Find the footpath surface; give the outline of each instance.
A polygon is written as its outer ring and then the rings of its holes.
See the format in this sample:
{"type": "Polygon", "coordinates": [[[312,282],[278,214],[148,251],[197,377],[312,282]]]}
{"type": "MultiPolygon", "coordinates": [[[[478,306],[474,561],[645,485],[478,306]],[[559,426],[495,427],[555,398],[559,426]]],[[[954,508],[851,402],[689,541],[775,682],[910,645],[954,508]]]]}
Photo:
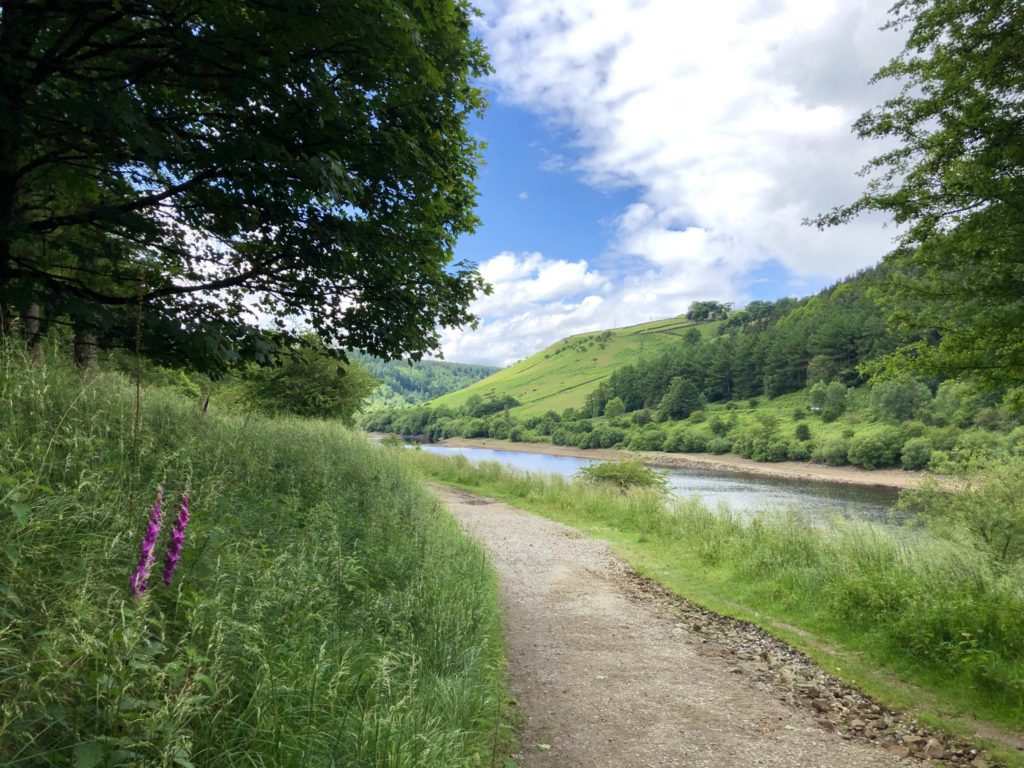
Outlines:
{"type": "Polygon", "coordinates": [[[804,657],[752,627],[680,603],[636,575],[601,543],[574,530],[496,501],[435,485],[433,490],[464,527],[488,549],[502,584],[511,692],[519,711],[522,747],[516,764],[528,768],[752,768],[887,768],[928,764],[941,757],[967,765],[975,756],[917,730],[829,677],[804,657]]]}

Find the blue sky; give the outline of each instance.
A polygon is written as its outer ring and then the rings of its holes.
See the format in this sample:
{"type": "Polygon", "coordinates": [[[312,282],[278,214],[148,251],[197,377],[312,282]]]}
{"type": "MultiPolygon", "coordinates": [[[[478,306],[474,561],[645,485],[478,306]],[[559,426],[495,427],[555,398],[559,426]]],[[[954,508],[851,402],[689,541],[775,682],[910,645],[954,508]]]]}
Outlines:
{"type": "Polygon", "coordinates": [[[477,29],[491,53],[496,73],[484,83],[492,106],[472,129],[488,146],[478,182],[480,230],[459,242],[457,256],[477,263],[495,291],[473,305],[482,322],[477,329],[449,329],[443,338],[446,359],[506,365],[566,335],[681,314],[692,300],[713,298],[741,304],[752,299],[807,294],[880,258],[887,251],[892,233],[870,218],[825,234],[800,225],[803,218],[854,198],[863,183],[854,172],[880,148],[855,139],[849,128],[854,118],[890,93],[891,86],[866,84],[872,73],[901,46],[897,34],[879,31],[890,0],[739,0],[711,5],[680,0],[481,0],[484,15],[477,29]]]}

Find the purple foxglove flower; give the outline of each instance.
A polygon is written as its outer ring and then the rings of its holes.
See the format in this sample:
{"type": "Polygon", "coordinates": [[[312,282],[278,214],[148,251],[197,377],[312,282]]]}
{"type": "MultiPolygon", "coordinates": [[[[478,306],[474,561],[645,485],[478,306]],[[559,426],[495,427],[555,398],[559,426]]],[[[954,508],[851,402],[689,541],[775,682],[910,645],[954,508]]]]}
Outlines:
{"type": "Polygon", "coordinates": [[[185,532],[190,519],[190,501],[187,493],[182,496],[180,510],[171,533],[171,537],[167,548],[163,573],[163,580],[166,585],[170,585],[181,556],[185,536],[185,532]]]}
{"type": "Polygon", "coordinates": [[[140,545],[140,555],[138,563],[130,579],[130,593],[132,597],[138,598],[147,590],[149,576],[155,559],[155,548],[162,524],[163,487],[158,485],[155,500],[151,508],[147,528],[140,545]]]}

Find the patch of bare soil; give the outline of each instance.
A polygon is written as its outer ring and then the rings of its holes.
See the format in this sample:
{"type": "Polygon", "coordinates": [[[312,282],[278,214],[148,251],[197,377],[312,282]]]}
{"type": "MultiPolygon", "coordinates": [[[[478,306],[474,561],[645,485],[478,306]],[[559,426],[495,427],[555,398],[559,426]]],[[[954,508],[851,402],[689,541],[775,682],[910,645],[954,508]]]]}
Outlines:
{"type": "Polygon", "coordinates": [[[521,753],[515,758],[525,768],[750,768],[887,768],[928,764],[987,766],[986,758],[966,744],[947,740],[897,713],[886,710],[821,670],[808,658],[754,626],[714,614],[682,600],[640,576],[612,554],[606,543],[581,536],[577,531],[496,501],[436,486],[436,493],[466,529],[488,548],[502,583],[511,690],[521,714],[521,753]]]}

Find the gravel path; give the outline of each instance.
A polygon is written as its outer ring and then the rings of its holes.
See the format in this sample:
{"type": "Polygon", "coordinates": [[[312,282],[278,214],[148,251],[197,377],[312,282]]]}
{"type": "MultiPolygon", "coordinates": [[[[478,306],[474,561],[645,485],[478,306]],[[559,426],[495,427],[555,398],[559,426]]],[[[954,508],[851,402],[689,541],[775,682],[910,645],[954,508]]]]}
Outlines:
{"type": "Polygon", "coordinates": [[[664,593],[636,576],[599,541],[583,537],[580,532],[495,501],[436,486],[435,491],[464,527],[488,548],[502,582],[511,692],[520,709],[521,751],[516,763],[527,768],[673,768],[677,767],[882,768],[923,764],[924,751],[941,751],[945,746],[918,733],[886,739],[863,735],[864,728],[885,728],[890,715],[853,692],[849,693],[869,711],[853,732],[832,710],[846,714],[845,693],[830,692],[821,672],[800,655],[755,629],[693,608],[689,614],[664,593]],[[725,629],[709,631],[716,620],[725,629]]]}

